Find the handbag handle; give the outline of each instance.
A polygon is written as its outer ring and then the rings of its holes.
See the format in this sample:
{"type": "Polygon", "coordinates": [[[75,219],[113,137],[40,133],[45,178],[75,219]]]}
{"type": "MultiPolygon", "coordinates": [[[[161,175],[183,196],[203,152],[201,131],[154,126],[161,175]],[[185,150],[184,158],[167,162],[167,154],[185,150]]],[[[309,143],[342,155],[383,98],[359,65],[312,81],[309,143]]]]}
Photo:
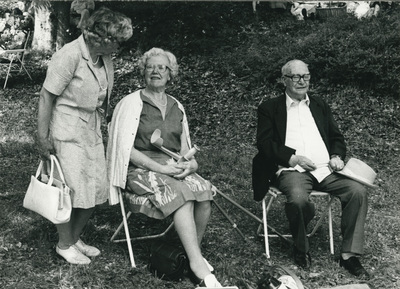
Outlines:
{"type": "MultiPolygon", "coordinates": [[[[44,171],[43,165],[44,163],[43,159],[42,161],[41,159],[35,175],[35,178],[38,179],[41,172],[43,172],[47,175],[48,175],[48,171],[44,171]]],[[[51,160],[47,160],[46,163],[50,163],[51,168],[49,176],[47,183],[47,185],[51,185],[53,181],[53,170],[54,172],[53,161],[51,160]]]]}
{"type": "Polygon", "coordinates": [[[54,175],[54,163],[56,166],[61,180],[65,185],[65,181],[63,173],[61,169],[61,167],[58,160],[55,155],[50,155],[51,168],[50,173],[49,183],[51,184],[53,183],[54,175]]]}
{"type": "MultiPolygon", "coordinates": [[[[50,162],[50,171],[49,178],[47,184],[47,185],[52,186],[54,179],[54,164],[55,164],[58,171],[60,177],[60,181],[62,182],[64,189],[66,185],[64,176],[57,158],[53,155],[50,155],[50,160],[47,162],[50,162]]],[[[43,170],[43,165],[44,161],[42,160],[41,160],[36,172],[35,178],[38,179],[38,178],[40,174],[43,170]]],[[[63,198],[61,194],[60,196],[60,200],[59,209],[62,209],[64,204],[63,203],[63,198]]]]}
{"type": "MultiPolygon", "coordinates": [[[[60,178],[64,189],[65,187],[65,179],[58,160],[56,156],[52,155],[50,155],[51,169],[50,173],[49,184],[51,184],[53,183],[54,175],[54,164],[56,165],[60,178]]],[[[64,199],[62,195],[62,192],[60,192],[60,196],[59,201],[60,199],[59,209],[62,209],[64,205],[64,199]]]]}
{"type": "Polygon", "coordinates": [[[42,171],[43,165],[43,160],[41,160],[37,169],[35,176],[35,177],[37,180],[39,176],[41,171],[42,171]]]}
{"type": "MultiPolygon", "coordinates": [[[[47,184],[51,185],[53,183],[54,177],[54,165],[55,163],[60,176],[62,182],[65,183],[65,179],[59,163],[57,158],[53,155],[50,155],[50,170],[49,179],[47,184]]],[[[41,160],[37,169],[35,177],[38,178],[40,174],[43,170],[43,160],[41,160]]]]}

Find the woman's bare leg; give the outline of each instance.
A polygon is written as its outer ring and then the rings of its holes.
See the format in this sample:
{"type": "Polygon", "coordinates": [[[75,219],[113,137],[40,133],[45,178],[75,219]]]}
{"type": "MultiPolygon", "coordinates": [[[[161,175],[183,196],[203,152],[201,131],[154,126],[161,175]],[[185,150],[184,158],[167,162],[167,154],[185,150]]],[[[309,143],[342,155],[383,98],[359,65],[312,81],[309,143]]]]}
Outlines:
{"type": "Polygon", "coordinates": [[[78,208],[74,210],[74,214],[71,216],[73,219],[73,224],[72,231],[75,242],[79,239],[82,232],[88,221],[93,213],[95,209],[94,207],[92,208],[86,209],[82,209],[78,208]]]}
{"type": "Polygon", "coordinates": [[[186,252],[188,256],[190,267],[195,275],[199,278],[202,279],[211,273],[208,268],[204,260],[199,246],[196,225],[194,217],[194,202],[187,202],[174,213],[174,217],[175,228],[186,252]]]}
{"type": "Polygon", "coordinates": [[[86,209],[73,208],[71,214],[71,218],[69,222],[64,224],[60,224],[56,225],[59,237],[58,247],[62,249],[66,249],[77,242],[84,227],[88,221],[94,210],[94,208],[86,209]]]}
{"type": "Polygon", "coordinates": [[[194,205],[194,219],[196,226],[197,235],[198,241],[199,246],[200,246],[208,223],[210,218],[211,212],[211,203],[210,201],[207,201],[203,202],[196,202],[194,205]]]}

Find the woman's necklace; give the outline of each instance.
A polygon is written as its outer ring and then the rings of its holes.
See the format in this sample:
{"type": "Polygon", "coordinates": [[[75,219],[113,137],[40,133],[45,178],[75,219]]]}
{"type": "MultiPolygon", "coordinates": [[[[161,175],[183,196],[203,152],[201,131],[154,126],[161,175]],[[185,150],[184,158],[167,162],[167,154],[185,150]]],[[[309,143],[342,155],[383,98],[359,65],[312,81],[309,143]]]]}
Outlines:
{"type": "Polygon", "coordinates": [[[94,65],[98,64],[100,57],[101,56],[97,55],[97,58],[95,62],[94,62],[90,53],[89,51],[89,56],[93,66],[96,66],[94,65]]]}
{"type": "Polygon", "coordinates": [[[91,57],[92,64],[95,66],[99,61],[100,57],[101,56],[97,56],[97,58],[95,62],[94,63],[91,57]]]}
{"type": "Polygon", "coordinates": [[[97,65],[99,61],[100,57],[101,56],[97,55],[97,58],[95,62],[93,61],[90,51],[89,47],[86,43],[86,47],[88,51],[89,57],[91,61],[93,66],[97,65]]]}

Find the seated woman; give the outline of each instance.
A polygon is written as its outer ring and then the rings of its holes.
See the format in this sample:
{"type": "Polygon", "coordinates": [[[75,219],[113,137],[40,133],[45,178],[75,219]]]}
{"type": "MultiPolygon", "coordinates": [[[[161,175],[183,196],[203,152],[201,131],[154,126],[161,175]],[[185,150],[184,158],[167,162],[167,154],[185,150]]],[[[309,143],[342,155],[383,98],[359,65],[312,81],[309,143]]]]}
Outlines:
{"type": "Polygon", "coordinates": [[[152,48],[143,55],[139,62],[139,67],[144,78],[146,87],[123,98],[118,104],[115,109],[110,127],[107,153],[110,188],[110,203],[112,204],[119,189],[126,189],[131,211],[145,214],[151,218],[163,219],[172,214],[176,230],[186,252],[193,275],[192,281],[197,284],[203,282],[202,286],[211,287],[221,287],[215,276],[211,273],[212,268],[202,256],[200,244],[210,217],[212,195],[211,184],[196,174],[198,165],[194,157],[185,162],[177,163],[166,154],[151,144],[151,136],[156,129],[160,129],[164,147],[179,154],[184,155],[191,147],[187,118],[182,104],[176,99],[165,92],[167,85],[178,73],[178,66],[175,56],[171,53],[158,48],[152,48]]]}

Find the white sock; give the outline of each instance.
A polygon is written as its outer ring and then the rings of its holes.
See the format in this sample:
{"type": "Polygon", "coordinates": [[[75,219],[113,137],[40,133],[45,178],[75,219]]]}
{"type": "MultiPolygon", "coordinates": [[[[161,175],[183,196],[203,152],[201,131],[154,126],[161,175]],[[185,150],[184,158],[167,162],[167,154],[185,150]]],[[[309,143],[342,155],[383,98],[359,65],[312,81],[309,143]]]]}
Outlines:
{"type": "Polygon", "coordinates": [[[343,260],[347,260],[352,257],[357,255],[353,253],[342,253],[341,255],[343,260]]]}

